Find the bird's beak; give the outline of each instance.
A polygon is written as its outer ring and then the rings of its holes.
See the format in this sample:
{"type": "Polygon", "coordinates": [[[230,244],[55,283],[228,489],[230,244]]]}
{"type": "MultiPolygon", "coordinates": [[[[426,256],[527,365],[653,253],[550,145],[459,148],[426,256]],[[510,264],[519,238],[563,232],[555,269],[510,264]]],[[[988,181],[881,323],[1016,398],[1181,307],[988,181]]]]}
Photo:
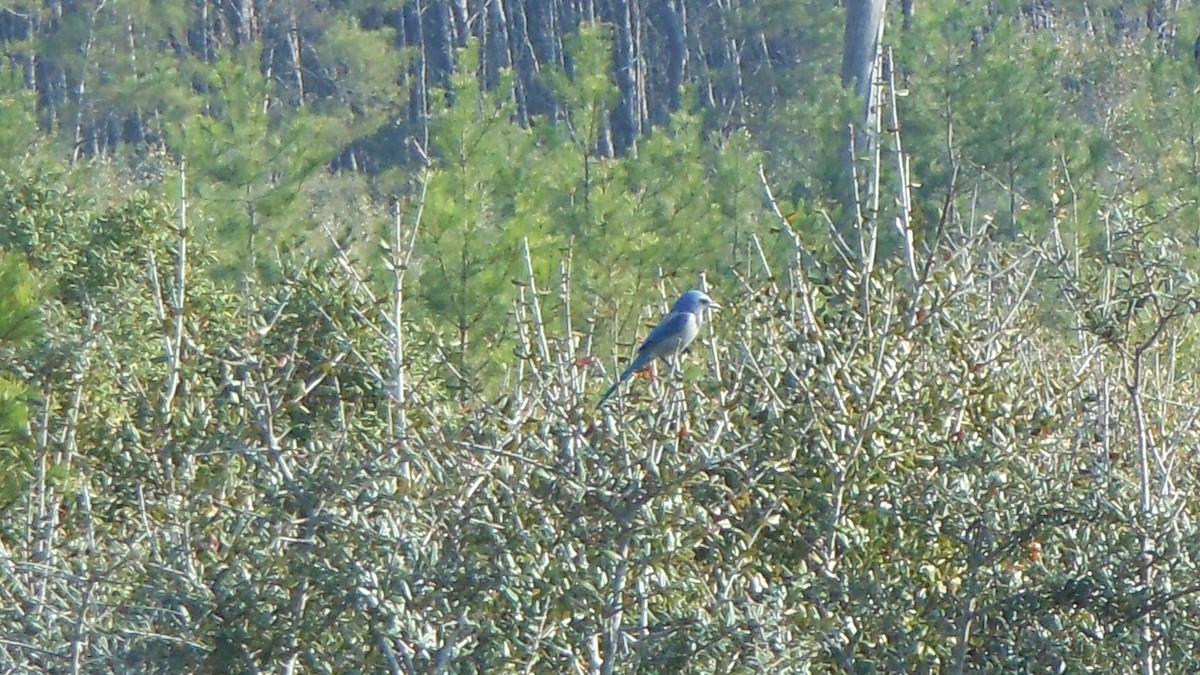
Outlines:
{"type": "Polygon", "coordinates": [[[710,302],[707,307],[708,309],[713,310],[719,310],[723,308],[718,304],[714,302],[710,302]]]}

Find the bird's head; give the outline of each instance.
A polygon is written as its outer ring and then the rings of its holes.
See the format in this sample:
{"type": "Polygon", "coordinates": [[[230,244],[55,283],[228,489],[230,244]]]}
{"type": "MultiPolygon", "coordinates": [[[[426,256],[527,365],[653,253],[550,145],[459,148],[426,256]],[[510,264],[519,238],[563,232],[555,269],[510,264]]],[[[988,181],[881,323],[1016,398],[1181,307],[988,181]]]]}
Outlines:
{"type": "Polygon", "coordinates": [[[705,293],[699,290],[689,290],[680,297],[673,306],[671,311],[674,313],[684,312],[691,313],[698,313],[704,309],[720,309],[720,305],[715,302],[705,293]]]}

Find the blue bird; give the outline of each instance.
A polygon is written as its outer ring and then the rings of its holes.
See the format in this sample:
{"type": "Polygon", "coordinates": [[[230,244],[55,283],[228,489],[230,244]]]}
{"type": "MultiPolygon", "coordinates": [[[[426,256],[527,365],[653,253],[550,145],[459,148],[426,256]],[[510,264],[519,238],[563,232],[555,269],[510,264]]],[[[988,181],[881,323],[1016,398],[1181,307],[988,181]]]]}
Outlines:
{"type": "Polygon", "coordinates": [[[657,358],[666,359],[683,351],[698,334],[702,310],[721,308],[705,293],[698,290],[689,290],[676,301],[671,310],[649,334],[638,348],[635,358],[606,392],[597,404],[597,408],[601,407],[604,403],[631,374],[649,365],[657,358]]]}

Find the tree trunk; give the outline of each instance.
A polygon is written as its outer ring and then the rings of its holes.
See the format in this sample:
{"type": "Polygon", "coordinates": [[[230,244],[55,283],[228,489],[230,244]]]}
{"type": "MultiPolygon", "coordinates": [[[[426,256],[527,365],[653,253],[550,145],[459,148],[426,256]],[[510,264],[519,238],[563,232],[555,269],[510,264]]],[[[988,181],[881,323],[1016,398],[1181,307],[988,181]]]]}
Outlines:
{"type": "Polygon", "coordinates": [[[483,33],[485,46],[481,51],[481,57],[485,62],[482,69],[483,73],[483,86],[491,88],[498,82],[499,70],[511,66],[511,61],[509,47],[510,42],[507,16],[501,0],[488,0],[488,16],[483,33]]]}
{"type": "Polygon", "coordinates": [[[468,36],[470,11],[469,11],[466,0],[451,0],[450,7],[454,23],[454,47],[463,47],[468,36]]]}
{"type": "Polygon", "coordinates": [[[245,45],[258,36],[258,18],[253,0],[231,0],[225,4],[226,20],[233,34],[235,44],[239,46],[245,45]]]}
{"type": "Polygon", "coordinates": [[[623,154],[635,148],[637,136],[640,132],[640,124],[637,82],[637,56],[635,49],[631,2],[635,0],[614,0],[611,4],[612,14],[611,19],[615,26],[613,52],[613,68],[619,92],[619,101],[612,115],[612,130],[615,149],[618,154],[623,154]]]}
{"type": "Polygon", "coordinates": [[[431,82],[443,87],[449,85],[455,66],[454,40],[455,30],[451,11],[446,2],[435,2],[425,5],[424,10],[426,24],[424,31],[426,59],[428,70],[427,75],[431,82]]]}
{"type": "Polygon", "coordinates": [[[509,24],[510,52],[515,72],[513,90],[516,106],[516,118],[519,124],[527,126],[531,115],[536,113],[530,100],[530,90],[536,79],[536,66],[528,32],[527,7],[525,3],[514,0],[510,0],[508,11],[509,24]]]}
{"type": "Polygon", "coordinates": [[[530,73],[530,78],[526,85],[529,115],[553,115],[555,108],[554,97],[544,85],[539,73],[548,67],[555,67],[561,65],[561,59],[554,17],[554,3],[537,0],[524,0],[524,22],[523,26],[526,42],[523,56],[528,59],[527,67],[530,73]]]}
{"type": "Polygon", "coordinates": [[[306,91],[302,58],[301,37],[298,18],[294,8],[290,15],[290,25],[287,38],[292,63],[294,83],[296,87],[296,105],[304,105],[306,91]]]}
{"type": "MultiPolygon", "coordinates": [[[[853,89],[856,96],[862,103],[862,114],[854,120],[855,127],[853,153],[870,154],[872,139],[867,131],[873,127],[876,103],[873,99],[875,74],[874,70],[882,38],[883,22],[886,0],[848,0],[847,6],[841,80],[844,87],[853,89]]],[[[850,133],[847,136],[843,150],[842,183],[837,190],[844,204],[852,207],[854,195],[854,157],[852,153],[850,133]]]]}
{"type": "Polygon", "coordinates": [[[654,75],[646,86],[648,93],[653,93],[654,102],[650,107],[648,122],[652,124],[666,124],[672,112],[680,107],[687,57],[687,47],[681,0],[671,2],[665,1],[651,6],[646,17],[659,39],[647,41],[655,45],[655,55],[651,59],[654,75]]]}
{"type": "MultiPolygon", "coordinates": [[[[429,110],[428,91],[429,83],[427,66],[428,62],[424,33],[418,3],[411,3],[404,6],[400,15],[404,44],[415,47],[415,57],[409,71],[411,94],[408,101],[408,120],[416,126],[413,135],[422,148],[428,148],[428,114],[429,110]]],[[[399,150],[407,153],[407,147],[399,150]]]]}
{"type": "Polygon", "coordinates": [[[849,87],[853,84],[856,93],[865,103],[864,120],[869,115],[871,102],[870,98],[873,82],[873,70],[882,37],[883,21],[886,0],[850,0],[847,5],[847,9],[841,79],[843,86],[849,87]]]}

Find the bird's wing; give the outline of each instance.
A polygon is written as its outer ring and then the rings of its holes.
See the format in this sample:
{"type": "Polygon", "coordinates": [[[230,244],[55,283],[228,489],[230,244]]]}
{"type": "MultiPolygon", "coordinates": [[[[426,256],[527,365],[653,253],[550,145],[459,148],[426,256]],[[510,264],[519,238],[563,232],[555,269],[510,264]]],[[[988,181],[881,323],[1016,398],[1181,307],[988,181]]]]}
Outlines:
{"type": "Polygon", "coordinates": [[[676,351],[680,348],[682,342],[687,340],[689,335],[693,332],[691,323],[694,319],[694,315],[686,312],[678,312],[666,315],[662,320],[647,336],[638,348],[638,356],[640,361],[644,355],[648,359],[667,355],[676,351]]]}

